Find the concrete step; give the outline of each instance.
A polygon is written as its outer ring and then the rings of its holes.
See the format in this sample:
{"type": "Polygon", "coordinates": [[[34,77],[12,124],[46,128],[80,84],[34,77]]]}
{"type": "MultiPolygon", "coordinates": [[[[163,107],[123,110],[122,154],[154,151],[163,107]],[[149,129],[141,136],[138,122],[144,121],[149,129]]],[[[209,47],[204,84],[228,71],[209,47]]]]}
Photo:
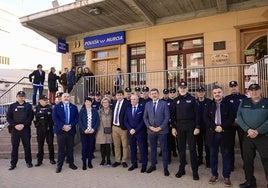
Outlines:
{"type": "MultiPolygon", "coordinates": [[[[0,159],[9,158],[10,158],[11,152],[11,136],[7,128],[5,128],[1,130],[0,135],[0,159]]],[[[35,158],[38,151],[37,137],[36,133],[36,129],[32,126],[31,131],[32,135],[31,138],[31,147],[32,157],[35,158]]],[[[22,143],[20,143],[19,150],[19,158],[24,158],[24,151],[22,143]]],[[[44,158],[48,158],[48,148],[46,143],[45,141],[44,147],[44,151],[45,153],[44,158]]],[[[57,147],[56,135],[54,138],[54,148],[55,154],[57,154],[58,146],[57,147]]]]}

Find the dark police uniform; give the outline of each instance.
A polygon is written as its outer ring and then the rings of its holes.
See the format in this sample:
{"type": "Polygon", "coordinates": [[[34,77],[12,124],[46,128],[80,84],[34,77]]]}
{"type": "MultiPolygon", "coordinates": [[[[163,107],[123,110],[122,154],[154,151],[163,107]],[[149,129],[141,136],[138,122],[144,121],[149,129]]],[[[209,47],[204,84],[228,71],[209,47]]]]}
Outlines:
{"type": "MultiPolygon", "coordinates": [[[[34,166],[39,166],[42,164],[44,153],[44,143],[46,139],[46,141],[48,145],[50,164],[55,164],[54,155],[54,147],[53,143],[54,137],[53,129],[52,110],[52,106],[48,104],[44,106],[43,106],[39,103],[34,109],[35,121],[35,125],[37,132],[38,150],[37,159],[37,164],[34,166]]],[[[46,96],[40,96],[41,97],[38,99],[42,99],[47,100],[46,96]]]]}
{"type": "Polygon", "coordinates": [[[203,118],[204,110],[208,103],[212,100],[205,97],[203,101],[199,101],[197,98],[198,107],[199,109],[200,127],[200,132],[196,137],[197,146],[198,156],[198,163],[199,165],[203,163],[203,147],[205,144],[205,149],[206,157],[205,155],[206,162],[206,166],[209,167],[210,167],[210,154],[209,147],[206,143],[206,125],[203,118]]]}
{"type": "MultiPolygon", "coordinates": [[[[234,158],[235,154],[234,149],[236,132],[237,132],[238,135],[240,148],[242,160],[243,158],[243,147],[242,149],[243,141],[243,136],[244,132],[242,128],[235,122],[233,122],[232,132],[233,136],[232,135],[233,143],[232,141],[233,145],[234,143],[233,148],[230,152],[231,158],[231,168],[232,172],[234,170],[235,156],[234,158]]],[[[239,106],[242,100],[242,99],[247,98],[245,95],[238,93],[233,93],[235,94],[231,94],[225,97],[224,100],[230,103],[231,106],[235,117],[239,106]]],[[[233,85],[237,85],[237,82],[235,81],[231,81],[229,84],[230,88],[233,85]]]]}
{"type": "Polygon", "coordinates": [[[199,179],[198,174],[198,165],[196,149],[196,142],[195,137],[193,133],[195,129],[195,128],[199,128],[199,124],[198,105],[195,98],[188,93],[187,92],[184,96],[180,95],[174,99],[173,103],[172,120],[172,127],[176,129],[177,133],[178,137],[177,135],[178,148],[180,159],[180,164],[178,173],[176,175],[178,178],[185,174],[186,156],[186,141],[188,142],[190,154],[191,166],[193,173],[194,179],[197,180],[199,179]]]}
{"type": "MultiPolygon", "coordinates": [[[[177,157],[176,146],[176,144],[174,136],[173,137],[172,132],[171,119],[170,119],[168,124],[169,128],[169,132],[167,136],[168,152],[168,159],[170,164],[171,162],[171,153],[173,153],[173,156],[176,157],[177,157]]],[[[173,100],[169,98],[168,99],[162,98],[161,100],[167,101],[166,102],[167,104],[169,109],[170,115],[172,112],[172,108],[173,100]]],[[[168,89],[164,89],[163,92],[164,94],[168,94],[169,92],[169,90],[168,89]]]]}
{"type": "MultiPolygon", "coordinates": [[[[25,160],[28,168],[32,167],[31,144],[30,146],[31,132],[31,128],[30,128],[33,117],[32,105],[24,101],[21,105],[19,102],[16,102],[10,105],[10,106],[7,113],[7,121],[8,121],[11,134],[11,141],[12,147],[10,167],[9,170],[13,170],[15,168],[18,161],[18,152],[20,141],[21,139],[24,148],[25,156],[25,160]],[[19,131],[14,127],[19,124],[23,124],[24,128],[19,131]]],[[[17,97],[18,96],[20,95],[24,97],[25,93],[21,91],[17,93],[17,97]]]]}

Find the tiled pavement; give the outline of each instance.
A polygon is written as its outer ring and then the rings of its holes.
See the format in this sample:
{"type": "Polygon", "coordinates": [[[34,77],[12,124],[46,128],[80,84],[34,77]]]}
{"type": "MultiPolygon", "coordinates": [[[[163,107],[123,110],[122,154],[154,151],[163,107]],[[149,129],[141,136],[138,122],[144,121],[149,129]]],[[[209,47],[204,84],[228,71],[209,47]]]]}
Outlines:
{"type": "MultiPolygon", "coordinates": [[[[77,188],[149,188],[176,188],[219,188],[224,187],[222,178],[214,185],[207,184],[210,177],[210,170],[205,167],[205,165],[200,166],[199,171],[200,180],[196,181],[192,180],[192,175],[189,163],[186,168],[186,175],[179,179],[174,176],[178,168],[178,158],[173,159],[171,165],[169,165],[170,176],[166,178],[163,174],[163,170],[161,160],[161,158],[158,158],[157,170],[149,174],[140,174],[140,168],[131,172],[121,166],[115,168],[99,166],[100,159],[100,155],[99,151],[94,152],[96,157],[93,161],[94,168],[83,171],[81,167],[82,165],[81,161],[80,146],[78,145],[75,149],[75,163],[79,168],[75,170],[70,169],[67,164],[64,165],[61,173],[57,174],[55,172],[56,165],[50,165],[48,159],[45,159],[43,165],[39,167],[35,167],[28,169],[25,164],[24,159],[19,159],[19,161],[16,169],[12,171],[8,171],[9,163],[9,159],[0,159],[0,187],[3,188],[77,188]]],[[[238,184],[244,181],[244,174],[242,168],[242,162],[239,155],[236,155],[235,171],[231,175],[232,187],[239,187],[238,184]]],[[[260,159],[256,157],[255,164],[255,175],[257,179],[258,187],[262,188],[266,187],[266,182],[263,169],[260,163],[260,159]]],[[[32,164],[36,164],[36,159],[34,159],[32,164]]],[[[221,166],[219,171],[221,173],[221,166]]],[[[189,161],[189,155],[188,158],[188,163],[189,161]]]]}

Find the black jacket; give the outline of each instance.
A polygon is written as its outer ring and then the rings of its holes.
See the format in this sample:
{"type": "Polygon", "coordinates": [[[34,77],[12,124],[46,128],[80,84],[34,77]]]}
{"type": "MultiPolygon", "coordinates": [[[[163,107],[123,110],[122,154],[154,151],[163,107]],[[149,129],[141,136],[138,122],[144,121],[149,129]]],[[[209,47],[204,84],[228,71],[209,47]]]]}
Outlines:
{"type": "Polygon", "coordinates": [[[207,144],[210,145],[213,140],[214,135],[217,134],[222,134],[223,138],[223,142],[225,147],[231,146],[232,136],[232,122],[233,122],[235,118],[232,107],[229,102],[228,102],[224,100],[221,101],[220,109],[221,115],[221,126],[223,130],[224,131],[220,133],[216,133],[215,130],[216,126],[215,121],[215,117],[217,106],[216,108],[216,103],[213,99],[213,101],[209,102],[205,108],[204,113],[203,119],[207,127],[207,144]]]}
{"type": "Polygon", "coordinates": [[[55,92],[58,91],[58,86],[57,79],[59,79],[59,75],[58,77],[55,73],[51,72],[50,72],[48,76],[48,85],[49,91],[55,92]]]}
{"type": "Polygon", "coordinates": [[[32,77],[34,76],[33,84],[35,84],[40,85],[38,84],[44,85],[45,77],[45,72],[43,70],[41,71],[42,73],[40,76],[39,70],[36,70],[34,71],[30,74],[29,75],[29,81],[32,82],[32,77]]]}

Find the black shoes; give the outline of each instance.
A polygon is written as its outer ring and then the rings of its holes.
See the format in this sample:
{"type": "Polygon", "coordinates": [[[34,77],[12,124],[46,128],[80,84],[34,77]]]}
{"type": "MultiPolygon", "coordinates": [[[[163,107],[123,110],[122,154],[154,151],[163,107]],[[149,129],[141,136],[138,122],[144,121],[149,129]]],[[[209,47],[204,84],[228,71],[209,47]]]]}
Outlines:
{"type": "Polygon", "coordinates": [[[69,164],[69,168],[74,169],[72,170],[76,170],[78,168],[75,164],[71,163],[73,164],[69,164]]]}
{"type": "Polygon", "coordinates": [[[238,185],[240,186],[238,187],[243,188],[256,188],[257,187],[256,183],[251,183],[247,181],[238,185]]]}
{"type": "Polygon", "coordinates": [[[199,176],[197,172],[193,172],[193,180],[197,180],[195,181],[199,180],[199,176]]]}
{"type": "Polygon", "coordinates": [[[87,168],[87,167],[86,163],[83,163],[82,170],[86,170],[87,168]]]}
{"type": "Polygon", "coordinates": [[[164,176],[169,176],[170,174],[167,168],[164,168],[164,176]]]}
{"type": "Polygon", "coordinates": [[[16,165],[11,165],[8,170],[10,170],[10,171],[15,169],[16,167],[16,165]]]}
{"type": "Polygon", "coordinates": [[[137,168],[139,167],[136,165],[132,165],[128,170],[128,171],[132,171],[137,168]]]}
{"type": "Polygon", "coordinates": [[[91,162],[88,162],[88,168],[93,168],[93,166],[91,162]]]}
{"type": "Polygon", "coordinates": [[[127,168],[128,166],[126,162],[123,162],[122,164],[123,168],[127,168]]]}
{"type": "Polygon", "coordinates": [[[55,163],[56,165],[56,161],[53,159],[51,159],[50,162],[50,164],[54,165],[55,163]]]}
{"type": "Polygon", "coordinates": [[[112,165],[112,167],[116,167],[122,164],[118,162],[114,162],[112,165]]]}
{"type": "Polygon", "coordinates": [[[179,170],[175,175],[175,177],[180,178],[184,175],[185,175],[185,170],[179,170]]]}
{"type": "Polygon", "coordinates": [[[106,166],[111,166],[111,160],[107,160],[106,166]]]}
{"type": "Polygon", "coordinates": [[[156,167],[154,166],[150,166],[148,170],[145,172],[150,173],[156,170],[156,167]]]}
{"type": "Polygon", "coordinates": [[[33,164],[31,163],[26,163],[26,164],[28,168],[32,168],[33,166],[33,164]]]}
{"type": "Polygon", "coordinates": [[[35,164],[35,167],[38,167],[42,165],[42,162],[37,162],[39,163],[35,164]]]}
{"type": "Polygon", "coordinates": [[[102,160],[100,164],[100,166],[103,166],[105,164],[105,160],[102,160]]]}
{"type": "Polygon", "coordinates": [[[56,173],[60,173],[62,169],[62,167],[58,166],[56,169],[56,173]]]}
{"type": "Polygon", "coordinates": [[[147,166],[146,165],[142,165],[141,171],[139,172],[143,173],[147,172],[146,171],[147,166]]]}

